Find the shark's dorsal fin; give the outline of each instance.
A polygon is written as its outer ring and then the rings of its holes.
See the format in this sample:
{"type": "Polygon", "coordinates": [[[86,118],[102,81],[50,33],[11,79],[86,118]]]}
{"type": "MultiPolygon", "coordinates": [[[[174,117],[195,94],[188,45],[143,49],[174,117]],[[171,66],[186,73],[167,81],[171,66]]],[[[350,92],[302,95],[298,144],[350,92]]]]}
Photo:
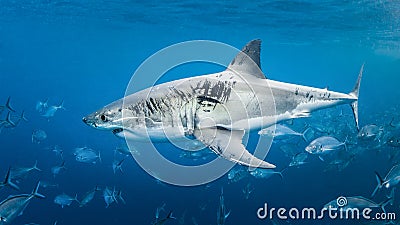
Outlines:
{"type": "Polygon", "coordinates": [[[241,75],[251,75],[257,77],[257,78],[266,79],[265,75],[263,74],[261,70],[260,59],[260,53],[261,41],[260,39],[256,39],[251,41],[245,45],[241,51],[235,57],[230,64],[227,69],[232,71],[241,75]]]}

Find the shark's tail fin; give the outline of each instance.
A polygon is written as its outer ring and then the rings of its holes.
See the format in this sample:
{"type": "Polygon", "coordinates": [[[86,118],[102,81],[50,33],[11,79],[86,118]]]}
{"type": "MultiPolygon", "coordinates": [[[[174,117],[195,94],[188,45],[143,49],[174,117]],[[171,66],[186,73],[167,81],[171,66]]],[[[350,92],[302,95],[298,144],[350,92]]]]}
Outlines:
{"type": "Polygon", "coordinates": [[[375,172],[377,183],[377,185],[372,194],[371,197],[374,197],[377,192],[382,186],[383,180],[380,175],[376,172],[375,172]]]}
{"type": "Polygon", "coordinates": [[[358,111],[358,102],[359,90],[363,73],[364,65],[364,63],[361,67],[358,77],[358,78],[355,85],[353,89],[349,94],[357,99],[353,102],[351,104],[352,109],[355,120],[356,126],[358,130],[359,128],[358,111]]]}

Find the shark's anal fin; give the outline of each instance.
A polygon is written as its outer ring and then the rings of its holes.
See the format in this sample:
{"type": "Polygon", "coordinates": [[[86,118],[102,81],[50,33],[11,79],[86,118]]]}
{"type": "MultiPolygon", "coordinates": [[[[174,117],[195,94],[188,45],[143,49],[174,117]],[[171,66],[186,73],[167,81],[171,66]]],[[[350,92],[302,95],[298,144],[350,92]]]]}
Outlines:
{"type": "Polygon", "coordinates": [[[274,165],[264,161],[257,158],[247,151],[245,147],[242,143],[242,139],[245,131],[239,130],[230,130],[221,128],[213,127],[208,127],[210,128],[196,129],[194,133],[195,138],[210,148],[214,152],[218,155],[226,159],[239,164],[247,166],[256,168],[257,167],[271,169],[277,167],[274,165]]]}
{"type": "Polygon", "coordinates": [[[267,79],[261,70],[260,59],[260,52],[261,40],[257,39],[256,40],[249,41],[231,62],[227,69],[239,74],[243,76],[254,76],[258,78],[265,79],[267,79]]]}

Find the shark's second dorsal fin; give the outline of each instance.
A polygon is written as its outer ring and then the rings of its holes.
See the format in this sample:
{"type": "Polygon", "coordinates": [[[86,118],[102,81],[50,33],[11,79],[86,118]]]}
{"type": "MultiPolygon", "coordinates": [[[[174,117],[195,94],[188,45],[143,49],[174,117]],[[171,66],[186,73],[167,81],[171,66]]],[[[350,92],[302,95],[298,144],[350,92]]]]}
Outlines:
{"type": "Polygon", "coordinates": [[[263,74],[261,70],[260,59],[260,52],[261,40],[259,39],[255,39],[257,40],[253,40],[246,44],[243,48],[236,56],[232,61],[228,67],[228,70],[230,70],[241,75],[251,75],[257,77],[257,78],[266,79],[265,75],[263,74]]]}

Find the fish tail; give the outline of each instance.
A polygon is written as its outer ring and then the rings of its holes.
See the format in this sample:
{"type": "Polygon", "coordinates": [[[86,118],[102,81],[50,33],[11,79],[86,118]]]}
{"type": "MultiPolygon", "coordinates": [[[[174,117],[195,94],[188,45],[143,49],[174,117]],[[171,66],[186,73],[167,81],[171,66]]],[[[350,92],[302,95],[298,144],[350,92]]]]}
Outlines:
{"type": "Polygon", "coordinates": [[[6,185],[8,185],[12,188],[16,190],[20,190],[20,189],[16,184],[12,182],[11,177],[11,167],[9,167],[9,168],[4,181],[3,183],[6,185]]]}
{"type": "Polygon", "coordinates": [[[167,216],[167,219],[175,219],[177,218],[172,215],[172,211],[171,210],[167,216]]]}
{"type": "Polygon", "coordinates": [[[358,102],[359,90],[363,73],[364,66],[365,62],[361,67],[358,77],[358,78],[355,85],[353,89],[349,94],[350,95],[356,98],[351,104],[351,106],[353,113],[356,125],[357,130],[359,130],[358,110],[358,102]]]}
{"type": "Polygon", "coordinates": [[[65,110],[67,109],[64,107],[64,101],[63,99],[58,107],[59,108],[65,110]]]}
{"type": "Polygon", "coordinates": [[[123,204],[126,204],[126,202],[122,196],[122,191],[120,190],[117,195],[120,200],[121,200],[123,204]]]}
{"type": "Polygon", "coordinates": [[[375,173],[376,178],[377,182],[377,185],[372,194],[371,197],[374,197],[378,190],[382,187],[383,181],[383,180],[380,175],[376,172],[375,173]]]}
{"type": "Polygon", "coordinates": [[[380,207],[384,213],[386,213],[385,206],[390,203],[393,202],[393,198],[391,197],[389,198],[388,198],[379,204],[380,207]]]}
{"type": "Polygon", "coordinates": [[[308,127],[301,133],[301,136],[306,143],[308,143],[309,142],[306,136],[307,132],[312,128],[308,127]]]}
{"type": "Polygon", "coordinates": [[[36,160],[34,165],[33,165],[32,169],[39,171],[43,171],[37,167],[37,160],[36,160]]]}
{"type": "Polygon", "coordinates": [[[77,203],[81,205],[81,203],[78,199],[78,195],[76,193],[75,196],[73,200],[77,202],[77,203]]]}
{"type": "Polygon", "coordinates": [[[21,114],[20,119],[25,121],[26,122],[30,121],[25,117],[25,111],[23,110],[21,114]]]}
{"type": "Polygon", "coordinates": [[[38,194],[38,190],[40,186],[40,181],[38,181],[36,186],[34,190],[32,192],[31,196],[43,199],[45,198],[45,196],[39,193],[38,194]]]}
{"type": "Polygon", "coordinates": [[[14,110],[10,103],[11,97],[9,96],[7,100],[6,105],[5,105],[7,109],[13,112],[15,112],[15,108],[14,110]]]}

